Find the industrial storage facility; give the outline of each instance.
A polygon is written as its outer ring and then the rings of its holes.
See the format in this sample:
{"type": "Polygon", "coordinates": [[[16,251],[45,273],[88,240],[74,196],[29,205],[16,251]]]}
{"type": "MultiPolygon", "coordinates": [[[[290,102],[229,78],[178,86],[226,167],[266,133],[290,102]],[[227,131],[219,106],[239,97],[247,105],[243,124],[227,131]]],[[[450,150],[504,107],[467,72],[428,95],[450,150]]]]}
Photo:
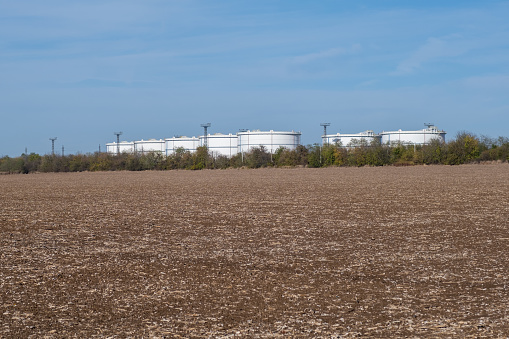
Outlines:
{"type": "Polygon", "coordinates": [[[131,142],[123,141],[119,143],[107,143],[106,145],[106,149],[107,153],[113,153],[111,154],[118,153],[132,153],[135,151],[134,142],[131,142]]]}
{"type": "Polygon", "coordinates": [[[371,129],[367,131],[355,134],[341,134],[339,133],[335,134],[331,134],[322,136],[322,140],[323,144],[334,144],[349,147],[355,146],[359,144],[365,144],[369,145],[374,141],[380,139],[380,136],[375,134],[371,129]]]}
{"type": "Polygon", "coordinates": [[[194,152],[200,145],[200,139],[196,137],[178,136],[173,137],[165,139],[165,152],[167,156],[173,153],[178,149],[183,149],[187,151],[194,152]]]}
{"type": "Polygon", "coordinates": [[[214,156],[222,155],[224,156],[231,157],[237,153],[237,145],[238,139],[237,135],[231,133],[227,135],[218,133],[212,135],[202,136],[199,137],[200,145],[207,145],[209,152],[214,156]]]}
{"type": "Polygon", "coordinates": [[[157,140],[155,139],[152,139],[148,140],[134,141],[134,151],[138,153],[145,154],[150,152],[154,152],[163,153],[165,150],[165,141],[162,139],[157,140]]]}
{"type": "Polygon", "coordinates": [[[342,133],[322,135],[322,140],[323,144],[338,144],[347,147],[354,147],[360,144],[365,144],[369,145],[372,142],[378,140],[383,144],[424,145],[428,144],[433,140],[438,140],[445,143],[445,138],[446,132],[438,129],[437,127],[431,124],[424,124],[428,127],[422,130],[410,131],[405,131],[401,130],[395,131],[383,132],[376,134],[371,130],[355,134],[340,134],[342,133]]]}
{"type": "MultiPolygon", "coordinates": [[[[262,147],[271,154],[275,153],[279,148],[294,149],[301,144],[301,132],[289,131],[278,131],[242,130],[236,134],[223,134],[219,133],[213,134],[204,133],[204,135],[197,137],[176,136],[165,139],[153,139],[130,142],[124,141],[116,143],[106,143],[107,153],[142,153],[155,152],[166,155],[170,155],[180,149],[191,152],[195,152],[199,146],[207,146],[212,156],[224,156],[231,157],[237,154],[248,152],[254,148],[262,147]]],[[[422,130],[408,131],[403,130],[384,132],[377,134],[370,130],[354,134],[326,134],[326,128],[322,137],[322,144],[334,144],[346,147],[355,147],[359,145],[368,145],[375,141],[379,141],[383,144],[425,145],[434,140],[445,142],[445,131],[439,129],[432,124],[424,124],[428,127],[422,130]]],[[[206,131],[210,123],[202,125],[206,131]]],[[[329,126],[329,123],[324,123],[320,126],[329,126]]],[[[116,133],[117,139],[121,133],[116,133]]]]}
{"type": "Polygon", "coordinates": [[[396,143],[416,145],[424,145],[429,143],[433,140],[438,140],[445,143],[445,136],[446,132],[438,129],[436,126],[431,125],[427,125],[428,126],[426,129],[414,131],[402,131],[401,129],[397,131],[384,132],[380,133],[381,139],[382,144],[391,144],[396,143]]]}
{"type": "Polygon", "coordinates": [[[244,130],[236,134],[223,134],[219,133],[213,134],[209,134],[197,137],[176,136],[171,138],[157,140],[153,139],[130,142],[110,143],[106,144],[107,152],[112,154],[119,153],[139,153],[156,152],[167,155],[174,153],[178,149],[183,149],[187,151],[194,152],[201,146],[207,146],[210,153],[214,156],[224,156],[231,157],[239,153],[245,153],[256,147],[264,147],[269,153],[275,153],[279,148],[284,147],[290,149],[295,149],[300,143],[301,132],[276,131],[244,130]]]}
{"type": "Polygon", "coordinates": [[[292,150],[296,148],[300,143],[300,139],[301,133],[293,131],[289,132],[279,131],[272,131],[274,130],[266,131],[254,130],[252,131],[248,130],[237,133],[238,141],[238,153],[244,153],[248,152],[255,147],[263,147],[270,153],[275,153],[276,150],[282,147],[292,150]]]}

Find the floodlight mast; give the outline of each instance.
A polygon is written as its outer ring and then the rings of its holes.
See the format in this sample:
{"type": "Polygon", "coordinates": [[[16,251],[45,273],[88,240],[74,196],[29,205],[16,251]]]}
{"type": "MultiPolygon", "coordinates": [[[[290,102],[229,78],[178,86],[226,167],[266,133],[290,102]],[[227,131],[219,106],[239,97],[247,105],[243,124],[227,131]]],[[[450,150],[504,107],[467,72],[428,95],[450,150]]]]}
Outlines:
{"type": "Polygon", "coordinates": [[[204,129],[204,146],[207,147],[208,147],[208,137],[207,130],[209,126],[210,128],[211,124],[212,123],[204,123],[206,124],[201,124],[201,128],[202,126],[204,129]]]}
{"type": "Polygon", "coordinates": [[[50,141],[51,139],[52,145],[52,155],[54,155],[54,148],[55,140],[57,140],[57,137],[53,137],[55,138],[49,138],[50,141]]]}
{"type": "Polygon", "coordinates": [[[330,123],[320,123],[320,126],[323,126],[324,130],[324,135],[323,135],[325,139],[324,138],[325,142],[323,143],[328,144],[327,137],[326,138],[327,134],[327,127],[331,125],[330,123]]]}
{"type": "Polygon", "coordinates": [[[114,132],[114,135],[118,136],[117,137],[117,155],[121,154],[120,153],[120,144],[119,146],[120,140],[120,135],[121,135],[124,133],[120,131],[121,132],[114,132]]]}

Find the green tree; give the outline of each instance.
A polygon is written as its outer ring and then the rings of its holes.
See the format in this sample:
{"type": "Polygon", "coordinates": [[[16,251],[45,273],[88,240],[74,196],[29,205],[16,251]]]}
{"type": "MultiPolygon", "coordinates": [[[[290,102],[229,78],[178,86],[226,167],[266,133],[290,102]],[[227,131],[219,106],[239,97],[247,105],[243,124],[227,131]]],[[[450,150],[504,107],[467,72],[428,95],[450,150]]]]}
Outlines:
{"type": "Polygon", "coordinates": [[[366,163],[371,166],[381,166],[389,164],[391,161],[391,149],[387,146],[381,144],[379,140],[373,140],[368,147],[362,146],[364,148],[366,163]]]}
{"type": "Polygon", "coordinates": [[[432,139],[429,143],[425,145],[420,148],[419,153],[420,162],[428,165],[433,164],[444,164],[446,160],[447,156],[447,145],[440,140],[436,139],[432,139]]]}
{"type": "Polygon", "coordinates": [[[38,171],[42,159],[40,155],[35,153],[30,153],[28,156],[24,155],[22,156],[25,160],[24,169],[23,173],[30,173],[38,171]]]}
{"type": "Polygon", "coordinates": [[[308,167],[317,168],[322,166],[321,155],[321,147],[320,145],[316,143],[312,145],[308,145],[307,150],[308,148],[307,159],[308,167]]]}
{"type": "Polygon", "coordinates": [[[245,163],[248,168],[255,168],[266,167],[272,164],[271,159],[271,155],[264,146],[259,146],[261,147],[256,147],[252,148],[249,152],[244,154],[245,163]]]}
{"type": "Polygon", "coordinates": [[[242,153],[238,153],[238,154],[232,156],[229,161],[229,166],[233,168],[239,168],[243,166],[244,166],[243,161],[243,155],[242,153]]]}
{"type": "Polygon", "coordinates": [[[140,160],[140,156],[137,154],[126,154],[125,170],[132,171],[141,171],[143,168],[142,162],[140,160]]]}
{"type": "Polygon", "coordinates": [[[140,157],[140,161],[142,170],[160,170],[164,168],[164,163],[163,165],[164,160],[162,154],[159,152],[149,152],[145,154],[144,154],[140,157]]]}
{"type": "Polygon", "coordinates": [[[208,168],[209,164],[209,158],[208,149],[206,146],[202,146],[197,148],[196,152],[192,154],[192,164],[190,168],[190,169],[195,170],[199,170],[203,169],[208,168]]]}
{"type": "Polygon", "coordinates": [[[456,165],[474,161],[479,160],[480,152],[479,139],[474,135],[470,133],[466,132],[459,132],[455,140],[449,142],[447,146],[448,152],[446,160],[446,163],[450,165],[456,165]]]}
{"type": "Polygon", "coordinates": [[[41,160],[41,165],[40,163],[39,170],[42,172],[57,172],[58,170],[57,157],[54,155],[44,155],[41,160]]]}
{"type": "Polygon", "coordinates": [[[350,166],[355,166],[359,167],[364,166],[369,164],[368,159],[368,144],[366,140],[353,139],[348,145],[348,151],[347,164],[350,166]]]}
{"type": "Polygon", "coordinates": [[[11,174],[20,173],[25,173],[24,168],[24,163],[23,158],[18,157],[14,158],[11,158],[7,156],[5,156],[0,163],[0,172],[3,172],[11,174]]]}
{"type": "Polygon", "coordinates": [[[80,172],[87,171],[90,167],[90,163],[91,157],[83,154],[78,154],[76,155],[70,155],[66,157],[69,161],[68,162],[68,170],[72,172],[80,172]]]}
{"type": "Polygon", "coordinates": [[[113,162],[113,158],[114,156],[107,153],[94,153],[93,155],[89,156],[91,158],[89,162],[89,170],[92,171],[107,171],[114,170],[113,162]]]}
{"type": "Polygon", "coordinates": [[[228,156],[221,155],[219,155],[213,158],[213,164],[212,168],[217,169],[225,169],[230,167],[230,158],[226,157],[228,156]]]}
{"type": "Polygon", "coordinates": [[[182,147],[179,147],[172,153],[167,156],[165,160],[165,169],[184,169],[188,168],[192,166],[192,156],[190,152],[182,147]]]}

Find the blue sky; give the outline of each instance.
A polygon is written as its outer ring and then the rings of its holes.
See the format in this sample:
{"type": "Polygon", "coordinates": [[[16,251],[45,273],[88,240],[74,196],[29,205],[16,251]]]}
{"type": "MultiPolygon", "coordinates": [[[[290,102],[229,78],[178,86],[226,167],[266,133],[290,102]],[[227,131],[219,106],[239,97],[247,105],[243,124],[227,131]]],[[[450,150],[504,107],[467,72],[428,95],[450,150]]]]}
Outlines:
{"type": "Polygon", "coordinates": [[[321,122],[331,122],[330,133],[356,133],[370,129],[376,132],[401,129],[412,130],[424,128],[424,123],[431,122],[447,132],[448,139],[461,130],[494,137],[509,135],[509,1],[310,1],[286,0],[228,1],[161,0],[15,1],[0,0],[0,155],[18,156],[26,150],[42,154],[51,152],[51,137],[58,137],[55,146],[59,152],[64,145],[66,153],[93,152],[116,139],[112,132],[123,131],[122,141],[202,134],[201,123],[212,122],[211,133],[235,133],[242,128],[268,130],[301,130],[303,144],[320,142],[321,122]]]}

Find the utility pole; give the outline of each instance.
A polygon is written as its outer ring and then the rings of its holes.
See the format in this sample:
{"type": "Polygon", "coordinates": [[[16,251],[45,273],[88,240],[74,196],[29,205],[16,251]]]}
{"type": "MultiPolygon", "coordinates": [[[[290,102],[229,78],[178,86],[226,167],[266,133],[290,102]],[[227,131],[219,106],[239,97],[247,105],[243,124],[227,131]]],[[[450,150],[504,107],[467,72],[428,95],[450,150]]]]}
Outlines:
{"type": "Polygon", "coordinates": [[[114,132],[114,135],[118,136],[117,137],[117,155],[121,154],[120,153],[120,144],[119,146],[120,140],[120,135],[124,134],[121,132],[114,132]]]}
{"type": "Polygon", "coordinates": [[[64,157],[64,146],[62,146],[62,157],[64,157]]]}
{"type": "Polygon", "coordinates": [[[208,147],[208,137],[207,130],[209,126],[210,128],[211,124],[212,123],[208,123],[204,124],[200,124],[202,125],[200,126],[204,128],[204,146],[207,147],[208,147]]]}
{"type": "Polygon", "coordinates": [[[52,144],[52,155],[54,155],[54,148],[55,140],[57,140],[57,137],[52,138],[48,139],[51,140],[52,144]]]}

